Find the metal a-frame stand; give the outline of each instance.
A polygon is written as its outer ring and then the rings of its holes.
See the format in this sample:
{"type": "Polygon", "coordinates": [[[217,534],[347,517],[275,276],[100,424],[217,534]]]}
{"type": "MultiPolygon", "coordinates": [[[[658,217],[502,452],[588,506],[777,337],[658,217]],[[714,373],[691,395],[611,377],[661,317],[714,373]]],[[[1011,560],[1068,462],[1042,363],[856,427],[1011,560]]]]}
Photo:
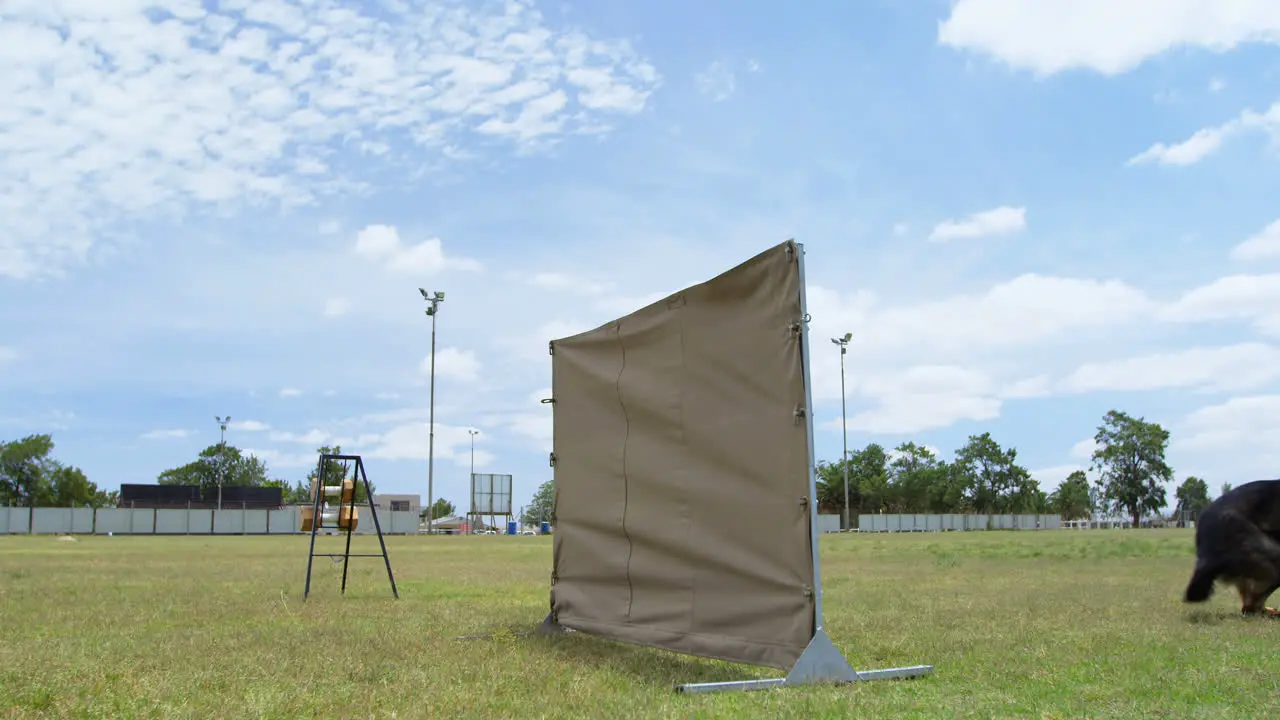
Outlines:
{"type": "Polygon", "coordinates": [[[341,592],[345,595],[349,559],[353,557],[383,557],[394,598],[399,597],[373,498],[373,493],[360,455],[320,454],[316,478],[312,487],[312,505],[310,517],[303,510],[302,527],[304,531],[310,526],[311,536],[304,594],[304,602],[309,594],[314,557],[343,558],[343,568],[341,592]],[[358,523],[355,496],[357,482],[362,482],[365,489],[369,508],[381,549],[381,554],[363,553],[351,553],[351,536],[358,523]],[[344,553],[315,553],[316,536],[319,529],[336,529],[347,532],[344,553]],[[324,486],[328,462],[344,462],[344,470],[340,484],[335,486],[324,486]],[[332,508],[326,498],[336,496],[338,500],[336,509],[332,508]],[[348,474],[346,464],[354,461],[353,473],[348,474]]]}
{"type": "MultiPolygon", "coordinates": [[[[808,426],[810,542],[814,585],[814,635],[785,678],[683,684],[675,686],[676,691],[683,693],[706,693],[736,690],[755,690],[825,683],[839,684],[871,680],[912,678],[929,674],[933,669],[933,665],[919,665],[860,671],[854,669],[824,631],[823,594],[820,569],[818,512],[813,419],[813,408],[807,302],[803,243],[796,243],[800,290],[802,361],[806,400],[805,418],[808,426]]],[[[559,634],[573,630],[562,626],[549,614],[535,632],[542,634],[559,634]]]]}

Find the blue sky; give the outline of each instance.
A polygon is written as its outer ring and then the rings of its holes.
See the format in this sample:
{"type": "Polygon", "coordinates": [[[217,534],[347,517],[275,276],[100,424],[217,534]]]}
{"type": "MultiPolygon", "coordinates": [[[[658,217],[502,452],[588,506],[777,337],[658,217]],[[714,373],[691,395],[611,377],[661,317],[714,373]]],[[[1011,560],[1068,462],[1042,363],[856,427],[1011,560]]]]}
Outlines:
{"type": "Polygon", "coordinates": [[[436,495],[465,504],[471,427],[476,428],[476,470],[513,473],[518,506],[550,475],[549,340],[592,327],[718,272],[790,236],[807,245],[820,459],[839,457],[839,356],[825,338],[854,332],[848,367],[850,446],[917,440],[949,454],[971,434],[992,431],[1050,488],[1086,461],[1093,430],[1111,407],[1160,422],[1174,433],[1169,456],[1179,477],[1202,475],[1212,487],[1276,474],[1280,459],[1280,127],[1280,6],[1271,1],[1101,0],[809,3],[783,14],[771,6],[722,2],[441,2],[18,0],[0,7],[0,365],[0,437],[53,432],[59,458],[81,467],[102,487],[149,481],[219,439],[215,414],[234,417],[226,439],[263,457],[277,477],[302,479],[322,441],[362,454],[380,490],[426,494],[428,321],[417,288],[444,290],[437,353],[436,495]]]}

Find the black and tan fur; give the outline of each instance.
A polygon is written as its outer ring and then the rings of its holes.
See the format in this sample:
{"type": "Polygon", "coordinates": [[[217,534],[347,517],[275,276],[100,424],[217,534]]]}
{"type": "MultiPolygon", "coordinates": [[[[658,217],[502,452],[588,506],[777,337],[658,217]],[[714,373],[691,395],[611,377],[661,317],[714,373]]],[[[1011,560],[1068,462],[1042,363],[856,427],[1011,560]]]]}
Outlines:
{"type": "Polygon", "coordinates": [[[1265,606],[1268,597],[1280,587],[1280,479],[1249,482],[1233,489],[1217,499],[1201,512],[1196,523],[1196,563],[1193,575],[1185,591],[1185,601],[1193,603],[1204,602],[1212,595],[1215,581],[1234,585],[1240,594],[1243,614],[1280,616],[1280,612],[1265,606]]]}

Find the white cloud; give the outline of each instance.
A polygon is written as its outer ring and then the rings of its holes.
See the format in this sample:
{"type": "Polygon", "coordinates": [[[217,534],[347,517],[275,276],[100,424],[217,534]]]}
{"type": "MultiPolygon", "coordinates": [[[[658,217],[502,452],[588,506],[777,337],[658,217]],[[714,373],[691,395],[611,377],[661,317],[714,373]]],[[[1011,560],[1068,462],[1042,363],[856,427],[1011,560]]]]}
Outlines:
{"type": "Polygon", "coordinates": [[[1162,309],[1158,315],[1165,321],[1183,323],[1234,320],[1252,321],[1261,332],[1280,336],[1280,274],[1260,275],[1233,275],[1220,278],[1208,284],[1192,289],[1162,309]]]}
{"type": "Polygon", "coordinates": [[[1195,347],[1175,352],[1159,353],[1113,361],[1089,363],[1078,368],[1063,381],[1062,388],[1068,392],[1130,391],[1175,388],[1193,388],[1216,391],[1241,391],[1263,386],[1280,378],[1280,348],[1256,342],[1249,342],[1221,347],[1195,347]]]}
{"type": "Polygon", "coordinates": [[[1240,261],[1254,261],[1280,258],[1280,219],[1272,222],[1255,235],[1235,246],[1230,252],[1230,259],[1240,261]]]}
{"type": "MultiPolygon", "coordinates": [[[[951,366],[917,366],[900,373],[873,376],[859,384],[858,392],[877,401],[877,407],[852,415],[848,420],[849,429],[871,433],[892,434],[914,433],[948,426],[963,420],[989,420],[998,416],[1003,402],[995,396],[995,387],[986,375],[973,369],[951,366]]],[[[826,427],[840,427],[840,418],[827,422],[826,427]]]]}
{"type": "MultiPolygon", "coordinates": [[[[1235,397],[1225,402],[1200,408],[1187,416],[1173,436],[1170,446],[1171,451],[1242,454],[1252,456],[1251,465],[1257,466],[1261,457],[1270,462],[1280,461],[1280,394],[1235,397]]],[[[1266,471],[1273,478],[1275,470],[1273,465],[1266,471]]]]}
{"type": "Polygon", "coordinates": [[[1000,392],[1000,396],[1004,399],[1029,399],[1047,396],[1052,393],[1052,383],[1049,374],[1042,374],[1025,378],[1005,385],[1000,392]]]}
{"type": "Polygon", "coordinates": [[[254,456],[262,460],[267,465],[269,473],[279,468],[304,468],[317,467],[320,457],[315,453],[285,452],[273,449],[245,448],[241,450],[243,456],[254,456]]]}
{"type": "Polygon", "coordinates": [[[262,432],[270,429],[270,425],[261,421],[253,420],[247,420],[245,421],[234,421],[228,424],[228,430],[232,431],[253,432],[262,432]]]}
{"type": "Polygon", "coordinates": [[[343,297],[330,298],[326,301],[323,313],[325,317],[339,317],[345,315],[351,309],[351,301],[343,297]]]}
{"type": "Polygon", "coordinates": [[[347,157],[362,154],[391,168],[422,167],[423,159],[406,155],[425,151],[442,160],[466,156],[457,150],[474,139],[505,140],[523,149],[579,133],[599,134],[615,118],[640,112],[662,79],[626,41],[553,30],[527,2],[509,1],[482,10],[421,0],[396,0],[366,11],[338,0],[236,0],[208,6],[198,0],[171,0],[164,9],[145,2],[48,2],[12,0],[4,4],[0,32],[0,184],[0,275],[22,278],[56,271],[81,257],[120,220],[175,216],[247,203],[292,206],[362,189],[372,176],[346,176],[347,157]]]}
{"type": "Polygon", "coordinates": [[[1019,207],[1002,206],[992,209],[974,213],[965,218],[956,220],[947,220],[936,225],[928,236],[928,240],[934,242],[946,242],[959,239],[972,239],[987,236],[1013,234],[1026,228],[1026,215],[1025,208],[1019,207]]]}
{"type": "Polygon", "coordinates": [[[548,290],[567,292],[584,295],[597,295],[611,290],[615,287],[615,283],[608,281],[593,280],[564,273],[552,272],[535,273],[528,281],[536,287],[548,290]]]}
{"type": "Polygon", "coordinates": [[[437,274],[446,270],[478,271],[483,268],[478,261],[468,258],[446,257],[440,238],[429,238],[413,245],[403,244],[397,228],[387,225],[368,225],[357,234],[354,250],[357,255],[374,262],[392,271],[420,276],[437,274]]]}
{"type": "MultiPolygon", "coordinates": [[[[430,434],[427,422],[415,422],[397,425],[381,433],[366,433],[343,445],[370,457],[387,460],[405,460],[426,461],[428,457],[430,434]]],[[[449,460],[462,467],[470,466],[471,437],[466,426],[445,425],[437,421],[435,426],[434,455],[437,460],[449,460]]],[[[487,453],[481,458],[481,449],[477,446],[476,457],[478,467],[483,459],[486,464],[492,462],[493,456],[487,453]]],[[[477,436],[476,441],[478,445],[483,441],[483,436],[477,436]]]]}
{"type": "Polygon", "coordinates": [[[281,389],[279,392],[279,397],[284,398],[288,398],[301,396],[303,393],[300,389],[286,387],[281,389]]]}
{"type": "Polygon", "coordinates": [[[1246,109],[1236,118],[1221,125],[1198,130],[1186,140],[1170,145],[1160,142],[1154,144],[1146,150],[1130,158],[1125,164],[1132,165],[1151,163],[1163,165],[1183,166],[1195,164],[1218,150],[1228,138],[1246,131],[1262,131],[1268,133],[1273,139],[1280,138],[1280,101],[1261,113],[1246,109]]]}
{"type": "Polygon", "coordinates": [[[724,61],[714,61],[702,71],[695,75],[695,85],[700,93],[717,102],[725,100],[732,96],[736,88],[736,76],[724,61]]]}
{"type": "Polygon", "coordinates": [[[340,222],[336,220],[326,220],[319,223],[317,230],[321,235],[333,235],[338,234],[341,230],[342,226],[340,222]]]}
{"type": "MultiPolygon", "coordinates": [[[[535,447],[541,451],[549,453],[553,448],[553,438],[554,420],[552,412],[549,410],[545,412],[531,412],[512,413],[499,419],[500,424],[515,434],[527,440],[535,447]]],[[[549,389],[544,397],[551,397],[549,389]]]]}
{"type": "Polygon", "coordinates": [[[317,429],[312,429],[309,431],[301,434],[297,433],[278,431],[271,432],[268,437],[272,442],[285,443],[300,443],[318,447],[327,443],[333,438],[328,432],[317,429]]]}
{"type": "Polygon", "coordinates": [[[11,362],[17,359],[18,355],[16,349],[6,346],[0,346],[0,364],[11,362]]]}
{"type": "Polygon", "coordinates": [[[1226,86],[1226,81],[1221,78],[1215,77],[1210,80],[1208,88],[1211,93],[1216,93],[1222,91],[1226,86]]]}
{"type": "Polygon", "coordinates": [[[1280,43],[1280,6],[1271,0],[1129,0],[1118,2],[1111,0],[956,0],[947,19],[938,25],[939,44],[984,54],[1011,66],[1045,76],[1079,67],[1110,76],[1126,72],[1151,58],[1181,47],[1195,47],[1221,53],[1247,43],[1280,43]]]}
{"type": "Polygon", "coordinates": [[[179,439],[188,437],[195,432],[185,429],[156,429],[144,433],[139,437],[142,439],[154,440],[169,439],[179,439]]]}
{"type": "Polygon", "coordinates": [[[1088,462],[1091,461],[1093,454],[1097,448],[1097,444],[1094,438],[1090,437],[1081,440],[1074,444],[1069,452],[1071,457],[1088,462]]]}
{"type": "Polygon", "coordinates": [[[1051,493],[1058,488],[1065,479],[1076,471],[1087,471],[1086,467],[1075,464],[1065,464],[1049,467],[1029,470],[1031,476],[1038,484],[1041,490],[1047,493],[1051,493]]]}
{"type": "Polygon", "coordinates": [[[860,292],[847,299],[829,290],[814,287],[809,293],[814,332],[817,337],[836,336],[850,330],[855,334],[852,348],[869,351],[909,350],[913,355],[938,355],[1031,346],[1087,329],[1123,324],[1150,314],[1157,306],[1140,291],[1116,280],[1101,281],[1026,274],[991,286],[987,291],[880,308],[874,294],[860,292]]]}
{"type": "Polygon", "coordinates": [[[905,222],[898,222],[893,225],[892,232],[894,236],[901,237],[907,234],[910,229],[910,225],[905,222]]]}
{"type": "Polygon", "coordinates": [[[1207,128],[1199,130],[1186,140],[1172,145],[1157,142],[1146,150],[1130,158],[1126,164],[1135,165],[1152,162],[1157,164],[1181,166],[1195,164],[1217,150],[1230,130],[1223,128],[1207,128]]]}
{"type": "MultiPolygon", "coordinates": [[[[435,357],[435,373],[437,377],[449,377],[466,381],[473,381],[479,379],[481,367],[475,353],[469,350],[461,350],[451,347],[437,350],[435,357]]],[[[420,368],[423,373],[430,374],[431,356],[429,355],[420,362],[420,368]]]]}
{"type": "MultiPolygon", "coordinates": [[[[994,371],[991,388],[980,401],[966,400],[967,409],[955,408],[960,415],[989,415],[1002,399],[1039,397],[1046,394],[1049,380],[1042,365],[1016,365],[1011,355],[1031,347],[1075,347],[1113,337],[1118,328],[1153,315],[1160,306],[1138,290],[1116,280],[1101,281],[1027,274],[999,283],[982,292],[890,305],[867,290],[844,295],[819,285],[809,286],[810,334],[816,343],[851,332],[855,335],[848,354],[853,376],[924,364],[985,367],[994,371]]],[[[812,361],[815,402],[840,398],[840,364],[838,352],[815,352],[812,361]]]]}

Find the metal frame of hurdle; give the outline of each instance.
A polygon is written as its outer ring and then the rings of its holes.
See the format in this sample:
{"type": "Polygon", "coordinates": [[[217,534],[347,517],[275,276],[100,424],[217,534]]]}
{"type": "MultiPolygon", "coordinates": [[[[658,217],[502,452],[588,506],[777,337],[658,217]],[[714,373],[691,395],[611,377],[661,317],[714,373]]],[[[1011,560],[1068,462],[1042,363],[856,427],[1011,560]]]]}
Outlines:
{"type": "Polygon", "coordinates": [[[353,557],[383,557],[393,594],[398,600],[398,594],[385,543],[378,518],[372,490],[360,455],[320,454],[316,478],[311,487],[312,508],[303,507],[301,514],[301,531],[311,531],[310,547],[307,567],[304,600],[309,596],[312,572],[312,564],[315,557],[342,558],[343,566],[341,591],[344,596],[347,582],[349,559],[353,557]],[[355,500],[356,482],[363,482],[370,512],[377,534],[381,550],[381,554],[365,553],[351,553],[351,536],[358,523],[358,515],[355,500]],[[335,529],[346,532],[345,550],[341,553],[315,553],[315,539],[319,529],[335,529]],[[344,462],[343,478],[340,485],[329,486],[323,485],[327,462],[344,462]],[[338,497],[337,508],[331,507],[328,497],[338,497]],[[354,462],[354,472],[348,473],[346,463],[354,462]]]}

